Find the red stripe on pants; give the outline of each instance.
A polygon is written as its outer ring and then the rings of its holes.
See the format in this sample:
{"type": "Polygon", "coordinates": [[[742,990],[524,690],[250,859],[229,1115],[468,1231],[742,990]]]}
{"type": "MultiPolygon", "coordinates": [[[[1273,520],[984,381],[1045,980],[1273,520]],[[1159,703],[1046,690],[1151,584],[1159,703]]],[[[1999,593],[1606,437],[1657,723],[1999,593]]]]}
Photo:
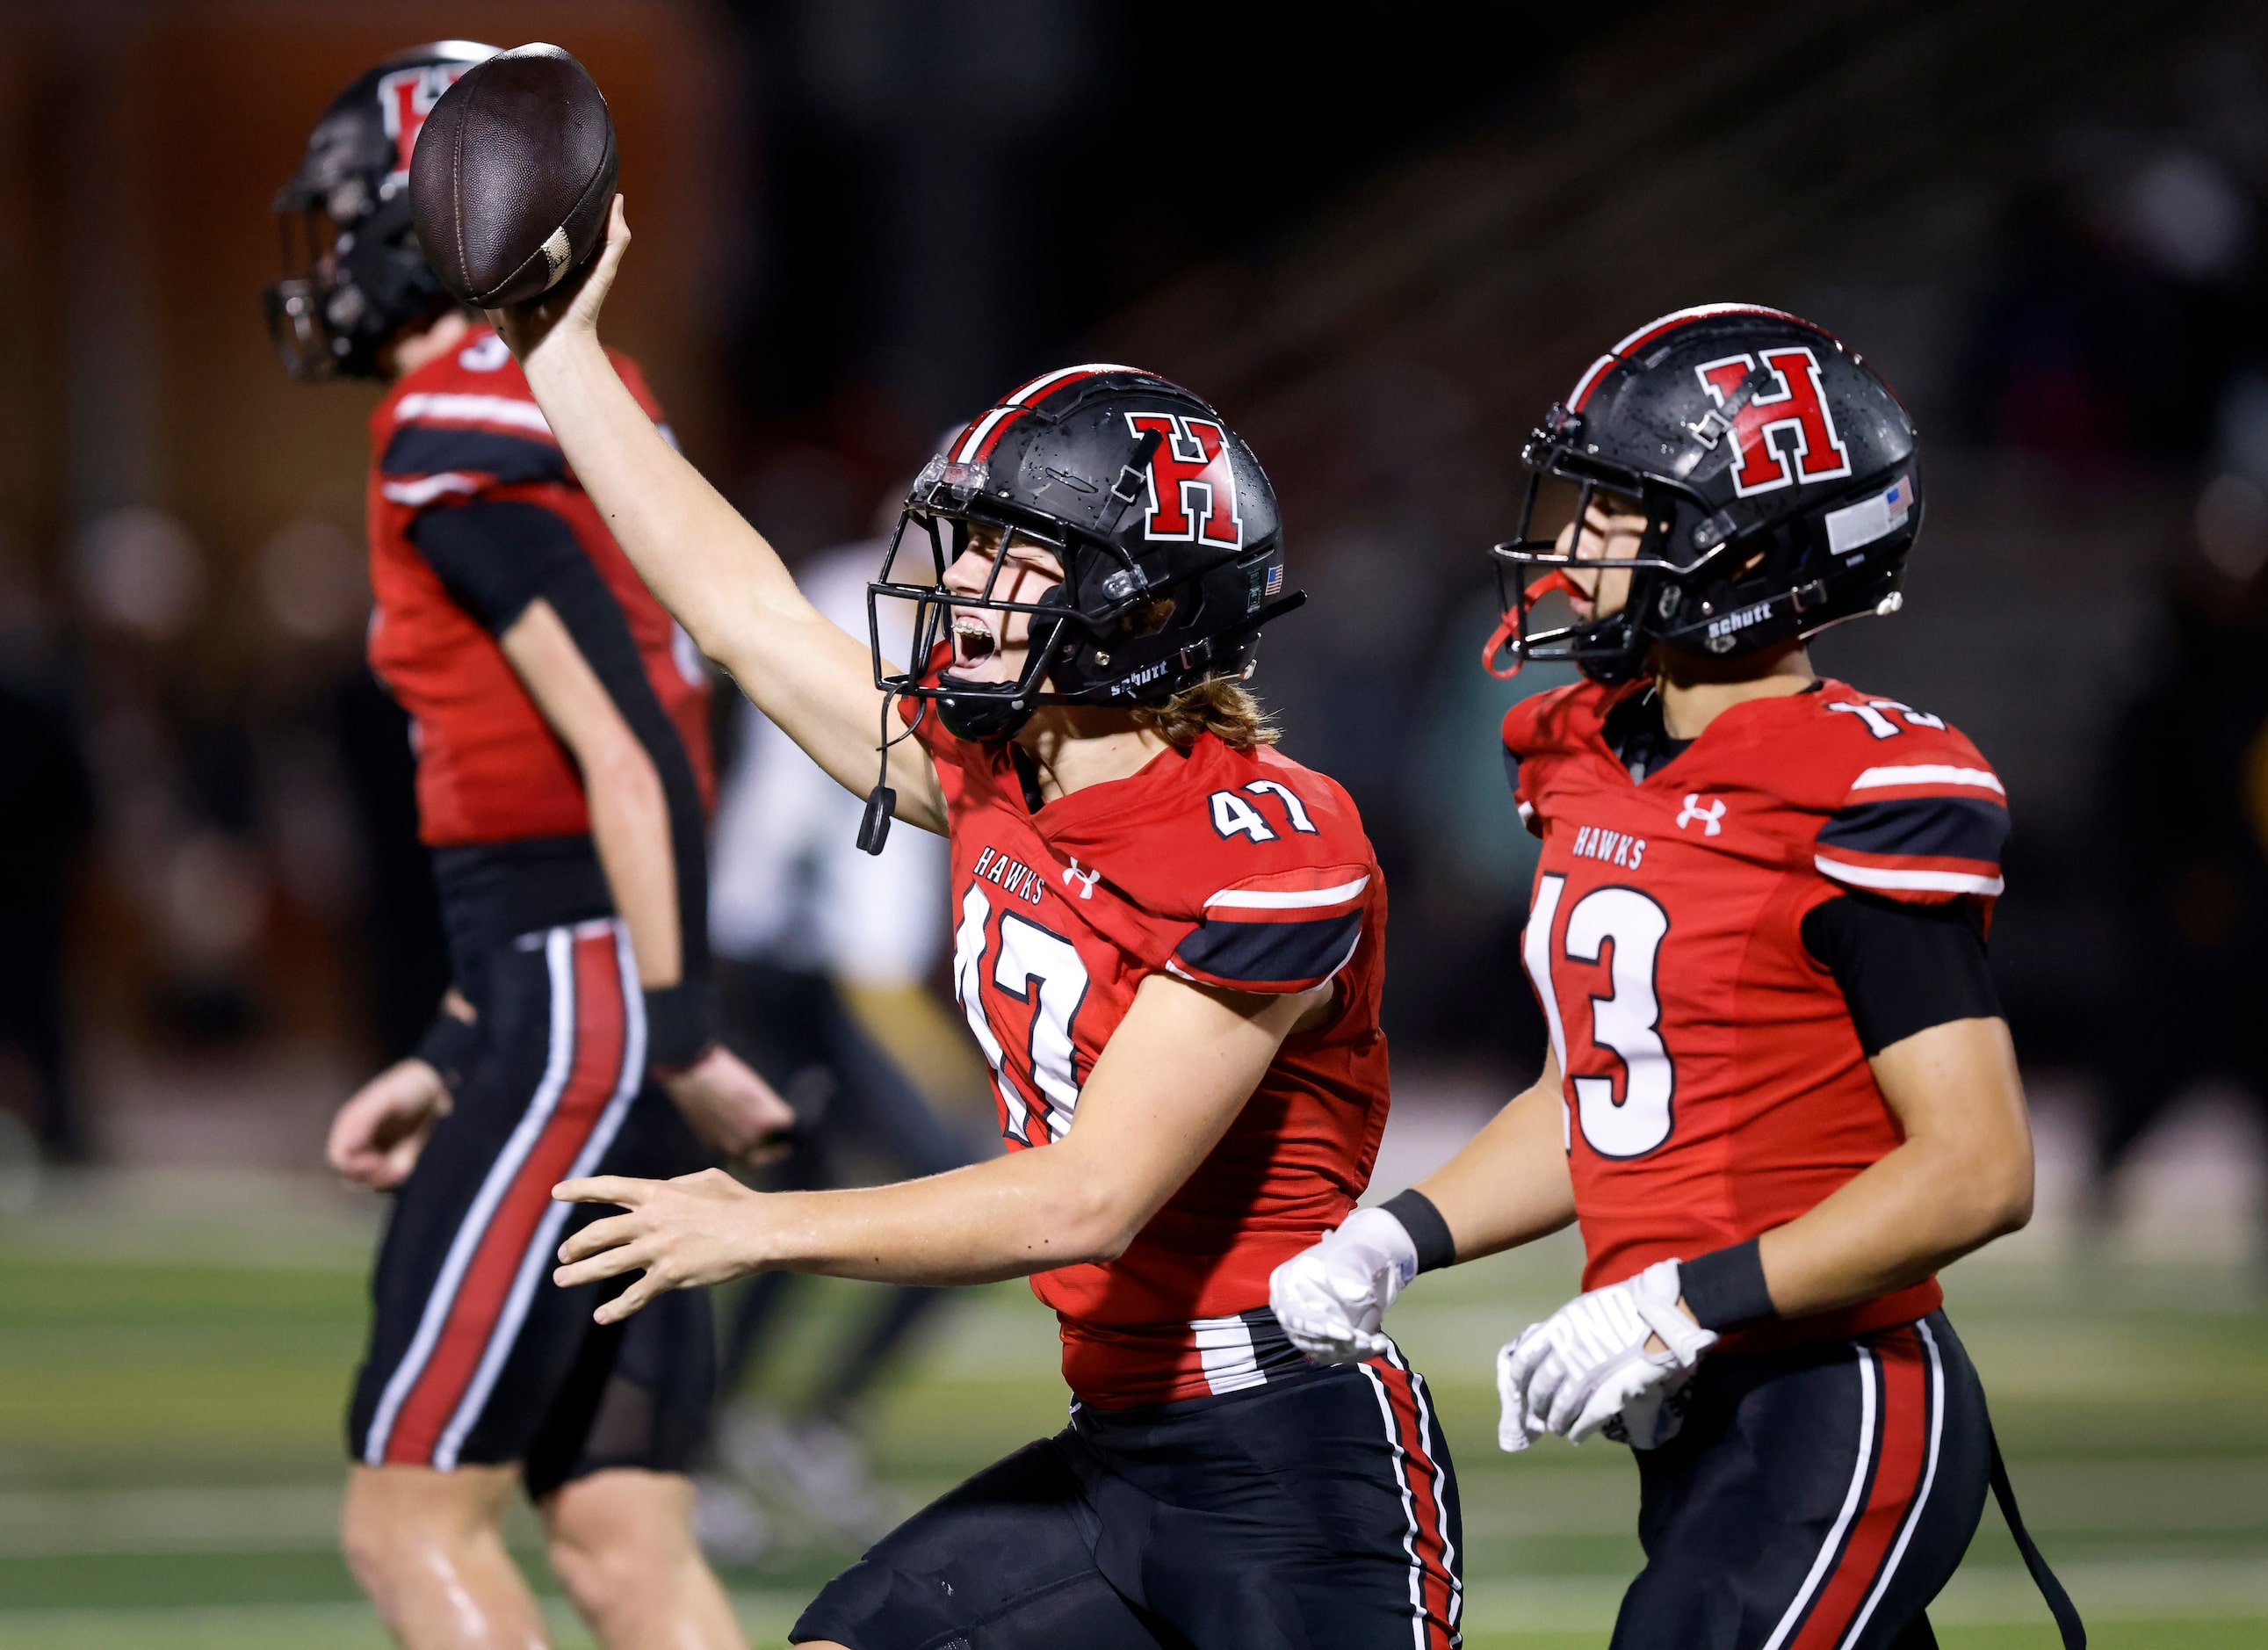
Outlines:
{"type": "Polygon", "coordinates": [[[385,1449],[387,1462],[426,1465],[481,1362],[530,1241],[550,1204],[549,1190],[571,1168],[621,1081],[627,1026],[616,940],[612,928],[574,939],[571,948],[574,993],[571,1066],[563,1087],[539,1136],[492,1211],[460,1284],[447,1319],[423,1370],[401,1406],[385,1449]]]}
{"type": "Polygon", "coordinates": [[[1918,1332],[1909,1325],[1873,1340],[1880,1375],[1879,1420],[1874,1477],[1865,1506],[1854,1521],[1838,1561],[1822,1585],[1809,1616],[1788,1650],[1834,1650],[1866,1601],[1920,1490],[1928,1456],[1930,1418],[1928,1359],[1918,1332]]]}
{"type": "Polygon", "coordinates": [[[1421,1600],[1425,1614],[1425,1643],[1430,1650],[1448,1650],[1454,1641],[1451,1624],[1454,1588],[1448,1567],[1447,1535],[1442,1524],[1441,1472],[1427,1448],[1413,1373],[1382,1361],[1373,1366],[1382,1381],[1395,1425],[1396,1440],[1403,1452],[1405,1472],[1416,1519],[1417,1536],[1413,1544],[1421,1572],[1421,1600]]]}

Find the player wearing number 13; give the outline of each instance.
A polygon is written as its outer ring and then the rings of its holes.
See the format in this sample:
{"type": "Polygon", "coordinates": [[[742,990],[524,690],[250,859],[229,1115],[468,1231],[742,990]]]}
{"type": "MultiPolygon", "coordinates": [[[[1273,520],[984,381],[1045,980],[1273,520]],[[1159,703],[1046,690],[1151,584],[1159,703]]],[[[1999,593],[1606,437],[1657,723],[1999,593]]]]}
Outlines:
{"type": "Polygon", "coordinates": [[[1496,552],[1521,578],[1488,655],[1573,659],[1588,679],[1515,704],[1502,732],[1521,816],[1543,842],[1522,955],[1550,1034],[1544,1073],[1447,1167],[1278,1271],[1272,1293],[1292,1339],[1324,1359],[1360,1353],[1398,1285],[1418,1271],[1510,1248],[1580,1219],[1586,1293],[1503,1350],[1503,1447],[1602,1431],[1638,1448],[1646,1566],[1624,1601],[1614,1650],[1918,1650],[1934,1643],[1924,1611],[1969,1544],[1996,1461],[1978,1379],[1942,1312],[1936,1270],[2029,1217],[2033,1171],[2024,1102],[1984,956],[2009,821],[2002,784],[1972,743],[1933,714],[1815,675],[1805,640],[1840,619],[1891,612],[1921,516],[1916,434],[1889,387],[1830,335],[1782,312],[1729,304],[1674,313],[1635,332],[1595,363],[1526,448],[1536,480],[1519,537],[1496,552]],[[1574,622],[1537,631],[1530,605],[1545,588],[1568,598],[1574,622]]]}
{"type": "Polygon", "coordinates": [[[618,205],[607,251],[579,294],[498,318],[577,472],[655,592],[772,720],[869,804],[867,838],[891,814],[952,838],[956,988],[993,1076],[1008,1153],[989,1162],[894,1187],[762,1196],[718,1176],[571,1182],[559,1197],[628,1206],[562,1249],[561,1284],[642,1273],[602,1314],[625,1317],[668,1290],[774,1267],[924,1285],[1026,1277],[1059,1315],[1072,1420],[917,1514],[823,1591],[793,1630],[797,1643],[892,1650],[970,1642],[997,1650],[1449,1650],[1458,1628],[1456,1492],[1424,1385],[1389,1344],[1359,1367],[1315,1367],[1293,1349],[1266,1304],[1270,1271],[1346,1215],[1366,1184],[1388,1108],[1386,1047],[1380,1026],[1385,890],[1355,808],[1337,784],[1272,752],[1273,733],[1244,688],[1261,628],[1290,608],[1274,495],[1252,453],[1210,405],[1152,374],[1108,364],[1062,368],[1020,386],[960,432],[917,481],[873,597],[917,615],[909,637],[855,641],[808,606],[766,543],[652,432],[595,341],[596,308],[628,242],[618,205]]]}

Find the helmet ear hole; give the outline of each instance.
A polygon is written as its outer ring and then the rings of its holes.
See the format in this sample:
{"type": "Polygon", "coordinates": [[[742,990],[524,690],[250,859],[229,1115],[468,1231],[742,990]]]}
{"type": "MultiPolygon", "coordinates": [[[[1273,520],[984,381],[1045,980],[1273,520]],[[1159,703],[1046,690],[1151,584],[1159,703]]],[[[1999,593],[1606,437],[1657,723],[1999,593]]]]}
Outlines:
{"type": "Polygon", "coordinates": [[[1174,618],[1178,604],[1173,597],[1167,596],[1145,603],[1134,608],[1122,618],[1117,628],[1121,640],[1140,639],[1160,633],[1174,618]]]}

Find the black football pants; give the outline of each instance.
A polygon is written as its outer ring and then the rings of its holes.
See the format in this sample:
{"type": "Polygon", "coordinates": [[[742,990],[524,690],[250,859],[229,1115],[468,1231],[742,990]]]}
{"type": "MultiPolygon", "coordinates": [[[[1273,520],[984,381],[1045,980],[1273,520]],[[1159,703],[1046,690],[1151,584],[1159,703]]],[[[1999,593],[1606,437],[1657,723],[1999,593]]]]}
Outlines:
{"type": "Polygon", "coordinates": [[[1925,1650],[1935,1643],[1924,1612],[1958,1565],[1978,1523],[1989,1479],[1992,1445],[1983,1392],[1972,1366],[1941,1311],[1910,1325],[1791,1352],[1705,1359],[1695,1377],[1690,1407],[1678,1436],[1659,1449],[1637,1452],[1642,1486],[1640,1533],[1648,1564],[1624,1598],[1611,1650],[1925,1650]]]}

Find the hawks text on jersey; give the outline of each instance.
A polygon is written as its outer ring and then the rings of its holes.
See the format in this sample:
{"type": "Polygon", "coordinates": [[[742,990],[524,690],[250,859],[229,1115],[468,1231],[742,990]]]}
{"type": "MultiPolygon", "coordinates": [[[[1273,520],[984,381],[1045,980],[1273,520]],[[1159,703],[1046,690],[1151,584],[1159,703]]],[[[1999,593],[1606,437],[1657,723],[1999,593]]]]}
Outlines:
{"type": "MultiPolygon", "coordinates": [[[[1807,950],[1800,932],[1807,912],[1853,889],[1918,904],[1997,898],[2007,816],[2002,784],[1970,740],[1936,717],[1829,680],[1799,694],[1734,704],[1681,755],[1636,780],[1606,743],[1605,719],[1616,704],[1652,689],[1577,683],[1514,705],[1503,727],[1522,817],[1543,843],[1522,951],[1563,1072],[1565,1130],[1591,1289],[1628,1278],[1659,1259],[1695,1256],[1751,1238],[1801,1215],[1894,1148],[1900,1138],[1835,979],[1807,950]]],[[[1923,1316],[1942,1299],[1933,1278],[1834,1313],[1728,1337],[1741,1344],[1855,1335],[1923,1316]]]]}
{"type": "MultiPolygon", "coordinates": [[[[503,340],[485,332],[465,348],[443,354],[399,380],[372,413],[368,529],[375,609],[368,643],[371,666],[415,720],[421,837],[436,847],[583,835],[589,828],[584,791],[573,762],[521,687],[494,637],[453,598],[409,534],[421,514],[478,501],[534,505],[563,520],[600,574],[630,629],[656,697],[676,726],[705,799],[711,788],[706,683],[696,653],[637,574],[569,470],[558,445],[503,340]]],[[[634,362],[616,354],[614,364],[651,416],[662,417],[634,362]]]]}
{"type": "Polygon", "coordinates": [[[1081,1087],[1145,976],[1160,970],[1203,984],[1261,993],[1294,993],[1336,979],[1336,1007],[1323,1026],[1290,1037],[1220,1142],[1118,1259],[1042,1273],[1033,1287],[1060,1315],[1066,1380],[1083,1402],[1112,1409],[1235,1390],[1303,1364],[1265,1310],[1271,1270],[1344,1219],[1367,1182],[1388,1105],[1387,1050],[1379,1019],[1385,897],[1382,880],[1353,805],[1338,785],[1265,748],[1239,752],[1210,733],[1122,780],[1089,787],[1032,810],[1006,744],[961,741],[907,706],[937,764],[951,820],[956,992],[992,1072],[1003,1131],[1011,1150],[1042,1148],[1072,1127],[1081,1087]]]}

